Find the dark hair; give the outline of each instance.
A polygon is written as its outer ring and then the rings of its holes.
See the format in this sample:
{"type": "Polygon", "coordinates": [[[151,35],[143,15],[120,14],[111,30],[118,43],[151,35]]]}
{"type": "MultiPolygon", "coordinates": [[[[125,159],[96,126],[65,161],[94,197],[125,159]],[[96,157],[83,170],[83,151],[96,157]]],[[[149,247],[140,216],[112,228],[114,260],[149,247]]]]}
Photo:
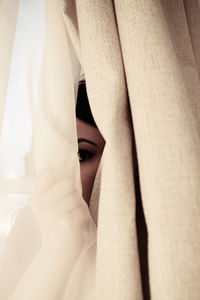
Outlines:
{"type": "Polygon", "coordinates": [[[79,82],[77,99],[76,108],[76,116],[77,118],[82,120],[95,127],[97,127],[97,126],[93,118],[89,103],[87,93],[85,80],[83,80],[79,82]]]}

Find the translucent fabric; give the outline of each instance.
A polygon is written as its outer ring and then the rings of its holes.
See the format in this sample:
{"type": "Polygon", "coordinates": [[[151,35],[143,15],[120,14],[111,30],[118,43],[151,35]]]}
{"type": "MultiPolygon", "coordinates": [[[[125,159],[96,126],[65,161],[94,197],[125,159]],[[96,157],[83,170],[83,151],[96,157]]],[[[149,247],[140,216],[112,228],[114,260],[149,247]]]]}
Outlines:
{"type": "Polygon", "coordinates": [[[37,0],[33,1],[21,0],[1,0],[0,5],[0,46],[1,50],[0,65],[0,98],[0,229],[0,300],[20,300],[35,299],[39,300],[68,299],[94,299],[96,236],[96,226],[91,217],[87,206],[82,197],[79,162],[77,155],[77,138],[75,120],[75,101],[80,71],[80,65],[69,39],[63,23],[58,0],[37,0]]]}

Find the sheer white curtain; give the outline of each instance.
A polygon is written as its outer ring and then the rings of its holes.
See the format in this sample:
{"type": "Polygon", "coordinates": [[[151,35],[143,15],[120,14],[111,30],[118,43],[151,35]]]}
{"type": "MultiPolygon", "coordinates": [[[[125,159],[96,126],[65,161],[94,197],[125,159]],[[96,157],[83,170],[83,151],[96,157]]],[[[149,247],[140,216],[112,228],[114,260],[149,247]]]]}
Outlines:
{"type": "Polygon", "coordinates": [[[1,85],[0,104],[0,212],[0,299],[39,299],[43,300],[56,299],[90,299],[93,294],[95,275],[95,269],[96,227],[91,218],[87,206],[82,198],[79,164],[77,153],[77,139],[75,121],[75,100],[80,71],[80,65],[69,39],[61,17],[59,4],[57,0],[13,1],[6,0],[0,2],[0,38],[1,42],[0,73],[1,85]]]}

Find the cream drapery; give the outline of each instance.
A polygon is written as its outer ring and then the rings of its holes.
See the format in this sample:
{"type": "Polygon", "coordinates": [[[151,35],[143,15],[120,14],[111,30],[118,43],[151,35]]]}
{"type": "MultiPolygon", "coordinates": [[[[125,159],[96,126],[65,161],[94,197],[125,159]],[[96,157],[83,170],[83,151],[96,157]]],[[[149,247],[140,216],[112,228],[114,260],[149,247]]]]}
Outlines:
{"type": "Polygon", "coordinates": [[[92,300],[94,295],[96,244],[96,226],[82,197],[79,162],[77,154],[77,140],[75,110],[75,100],[80,72],[80,64],[72,47],[61,16],[60,6],[58,0],[40,0],[30,1],[24,0],[8,1],[0,1],[0,37],[2,50],[0,64],[1,83],[0,134],[0,281],[0,300],[30,300],[79,299],[92,300]]]}
{"type": "MultiPolygon", "coordinates": [[[[93,254],[82,265],[68,291],[66,282],[66,299],[94,299],[117,300],[148,299],[159,300],[200,299],[200,261],[199,257],[200,213],[200,144],[199,140],[200,130],[200,88],[199,79],[200,67],[199,52],[200,10],[199,1],[181,0],[173,1],[155,0],[46,0],[49,15],[47,47],[44,57],[40,89],[41,113],[37,117],[35,139],[36,173],[42,169],[59,167],[55,174],[59,180],[63,172],[62,168],[66,159],[65,140],[70,132],[74,144],[75,131],[66,131],[70,126],[74,127],[73,118],[65,118],[69,113],[64,99],[67,94],[74,98],[72,87],[72,78],[67,71],[69,67],[68,43],[66,37],[68,33],[80,62],[84,69],[89,99],[95,120],[106,142],[101,164],[96,180],[90,205],[90,211],[97,224],[97,256],[95,265],[92,259],[91,275],[96,267],[96,296],[89,294],[93,287],[93,281],[87,273],[93,254]],[[79,291],[81,295],[72,295],[76,291],[76,282],[82,282],[84,272],[86,282],[79,291]],[[62,100],[56,104],[54,96],[55,92],[62,100]],[[58,148],[62,156],[53,155],[58,148]],[[52,66],[57,69],[55,73],[50,73],[52,66]],[[55,89],[47,84],[55,82],[55,89]],[[62,17],[58,12],[59,4],[62,17]],[[42,152],[37,150],[43,145],[42,152]],[[71,125],[66,122],[71,119],[71,125]]],[[[17,19],[17,13],[20,1],[1,0],[0,4],[1,86],[1,99],[5,99],[17,19]]],[[[9,246],[8,258],[9,264],[1,261],[1,292],[5,293],[0,299],[8,299],[12,290],[16,287],[31,259],[28,254],[23,257],[24,251],[16,253],[9,246]],[[17,260],[22,255],[27,266],[21,266],[17,260]],[[18,271],[12,275],[12,267],[18,271]],[[5,282],[9,282],[8,289],[5,282]]],[[[64,274],[51,282],[50,287],[55,294],[37,295],[43,300],[56,300],[62,297],[56,297],[57,288],[62,290],[64,274]]],[[[31,183],[21,178],[23,184],[12,185],[12,190],[17,194],[22,187],[24,193],[30,192],[31,183]]],[[[95,229],[91,220],[84,219],[89,235],[89,244],[95,240],[95,229]]],[[[78,194],[80,186],[77,161],[72,159],[71,171],[75,169],[78,194]]],[[[28,216],[22,218],[22,226],[28,223],[28,216]]],[[[4,193],[8,191],[4,181],[1,185],[4,193]]],[[[61,256],[61,264],[65,262],[63,252],[61,256]]],[[[31,257],[39,249],[32,249],[31,257]]],[[[43,269],[42,263],[36,273],[43,269]]],[[[24,300],[21,296],[13,299],[24,300]]],[[[5,101],[1,101],[1,111],[5,101]]],[[[35,206],[39,211],[43,208],[35,206]]],[[[19,237],[19,231],[14,234],[19,237]]]]}
{"type": "Polygon", "coordinates": [[[200,137],[200,86],[199,82],[200,62],[199,58],[200,48],[200,5],[198,0],[159,1],[147,0],[95,0],[66,0],[62,2],[65,24],[85,72],[88,95],[94,117],[101,132],[106,140],[106,144],[102,160],[100,179],[96,180],[96,187],[91,205],[91,211],[96,219],[97,200],[95,196],[99,196],[97,254],[97,299],[150,299],[200,299],[200,261],[199,257],[200,249],[200,137]],[[135,137],[142,205],[146,224],[145,228],[139,196],[135,197],[134,182],[138,185],[136,172],[135,181],[133,175],[135,151],[133,136],[135,137]],[[145,246],[146,230],[149,235],[145,246]]]}

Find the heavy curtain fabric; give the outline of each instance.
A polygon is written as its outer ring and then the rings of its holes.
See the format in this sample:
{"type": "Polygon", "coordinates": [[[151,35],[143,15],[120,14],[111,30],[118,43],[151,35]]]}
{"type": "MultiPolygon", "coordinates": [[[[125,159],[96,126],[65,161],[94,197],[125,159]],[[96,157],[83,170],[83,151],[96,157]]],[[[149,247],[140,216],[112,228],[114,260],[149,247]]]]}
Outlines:
{"type": "Polygon", "coordinates": [[[101,168],[100,180],[97,179],[94,197],[91,202],[91,212],[95,214],[97,206],[95,195],[99,195],[96,275],[97,299],[198,299],[200,295],[199,277],[200,273],[199,247],[200,225],[199,219],[200,215],[200,103],[199,66],[200,40],[200,10],[199,1],[180,0],[176,1],[130,0],[75,1],[65,0],[63,4],[65,24],[85,72],[88,95],[95,120],[106,141],[101,168]],[[138,182],[140,186],[142,200],[140,204],[138,182]],[[136,153],[137,156],[139,179],[137,178],[136,153]]]}
{"type": "MultiPolygon", "coordinates": [[[[8,233],[1,225],[1,266],[0,270],[1,284],[1,300],[7,300],[16,288],[23,294],[14,294],[13,300],[35,299],[48,300],[68,299],[127,300],[137,299],[168,300],[199,299],[200,295],[200,242],[200,98],[200,55],[200,1],[180,0],[172,1],[160,0],[49,0],[36,2],[36,14],[41,23],[35,22],[35,44],[30,44],[31,54],[37,53],[37,59],[29,55],[27,61],[32,63],[27,70],[28,101],[32,114],[34,144],[31,160],[34,166],[35,174],[28,172],[13,179],[1,172],[0,188],[1,202],[5,204],[5,194],[12,194],[10,204],[20,197],[20,207],[27,203],[27,194],[33,194],[33,206],[37,211],[39,227],[32,221],[32,212],[24,210],[16,228],[10,218],[8,233]],[[97,241],[96,245],[96,228],[80,195],[80,178],[78,170],[78,161],[75,157],[76,147],[74,108],[78,71],[72,74],[70,60],[76,71],[80,64],[84,70],[89,100],[94,118],[106,142],[100,166],[97,174],[89,209],[97,228],[97,241]],[[39,230],[46,233],[48,228],[42,221],[46,211],[50,213],[50,220],[58,220],[62,209],[54,211],[49,205],[48,197],[58,199],[70,191],[69,178],[75,186],[75,194],[71,199],[81,204],[82,211],[75,210],[77,219],[82,219],[85,239],[83,244],[78,243],[77,235],[63,243],[57,252],[56,240],[45,261],[40,260],[35,272],[39,279],[35,280],[31,290],[24,292],[23,285],[30,288],[25,272],[40,252],[39,230]],[[61,265],[78,262],[74,272],[63,273],[62,267],[54,277],[45,273],[45,265],[57,258],[61,265]],[[40,193],[52,185],[44,207],[40,206],[40,193]],[[49,168],[54,170],[54,178],[43,178],[49,168]],[[68,34],[75,53],[70,55],[68,34]],[[37,78],[37,85],[31,85],[33,73],[37,78]],[[43,291],[36,298],[32,292],[43,291]],[[66,179],[66,190],[62,183],[62,178],[66,179]],[[37,15],[41,10],[45,13],[43,17],[37,15]],[[71,258],[66,246],[71,248],[71,258]],[[27,229],[25,237],[20,235],[27,229]],[[61,183],[55,189],[55,182],[61,183]],[[85,256],[85,249],[91,249],[85,256]],[[41,40],[36,39],[39,32],[41,40]],[[36,234],[30,237],[30,231],[36,234]]],[[[26,13],[31,10],[31,1],[2,1],[0,3],[0,64],[1,68],[0,93],[1,98],[0,117],[2,122],[5,111],[4,106],[7,101],[16,34],[20,18],[19,9],[22,2],[26,3],[26,13]]],[[[31,24],[31,16],[24,21],[31,24]]],[[[80,241],[83,233],[80,228],[80,241]]]]}

